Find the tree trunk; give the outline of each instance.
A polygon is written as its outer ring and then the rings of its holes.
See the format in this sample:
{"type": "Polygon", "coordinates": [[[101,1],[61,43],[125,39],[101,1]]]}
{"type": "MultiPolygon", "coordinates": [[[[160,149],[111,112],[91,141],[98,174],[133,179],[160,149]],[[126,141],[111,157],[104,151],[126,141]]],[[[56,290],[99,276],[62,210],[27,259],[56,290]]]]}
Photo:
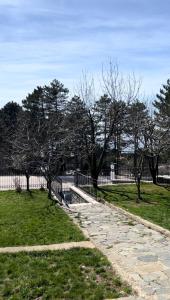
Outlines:
{"type": "Polygon", "coordinates": [[[52,182],[51,179],[48,179],[47,183],[48,189],[48,198],[51,199],[52,199],[52,191],[51,186],[52,182]]]}
{"type": "Polygon", "coordinates": [[[28,193],[30,190],[29,183],[29,179],[30,177],[28,173],[26,173],[26,181],[27,189],[28,193]]]}
{"type": "Polygon", "coordinates": [[[149,167],[152,178],[153,184],[157,184],[158,167],[158,164],[159,156],[152,156],[148,158],[149,162],[149,167]]]}
{"type": "Polygon", "coordinates": [[[141,198],[142,200],[141,195],[141,191],[140,186],[141,188],[141,183],[140,176],[138,176],[137,179],[137,198],[136,202],[139,203],[140,203],[141,198]]]}
{"type": "Polygon", "coordinates": [[[98,190],[98,175],[96,172],[94,175],[94,173],[91,175],[93,187],[93,194],[95,197],[96,198],[97,198],[98,190]]]}
{"type": "Polygon", "coordinates": [[[95,188],[98,188],[98,184],[97,180],[98,176],[96,177],[97,176],[93,177],[92,178],[93,187],[95,188]]]}
{"type": "Polygon", "coordinates": [[[98,174],[96,168],[95,168],[91,170],[91,175],[93,187],[96,188],[98,187],[98,174]]]}
{"type": "Polygon", "coordinates": [[[134,171],[135,175],[137,172],[138,158],[138,139],[135,133],[134,140],[134,171]]]}
{"type": "Polygon", "coordinates": [[[99,173],[97,169],[97,159],[95,150],[93,150],[93,151],[90,158],[89,162],[91,175],[93,187],[96,188],[97,188],[97,181],[99,173]]]}
{"type": "Polygon", "coordinates": [[[157,184],[157,170],[156,169],[152,169],[151,172],[153,184],[157,184]]]}
{"type": "Polygon", "coordinates": [[[119,172],[119,168],[118,153],[118,145],[117,134],[115,138],[115,143],[113,144],[115,144],[114,148],[115,146],[115,175],[117,176],[119,172]]]}
{"type": "Polygon", "coordinates": [[[121,175],[120,171],[121,173],[121,169],[120,166],[121,168],[120,164],[121,150],[121,137],[120,133],[118,133],[117,138],[117,175],[121,175]]]}
{"type": "Polygon", "coordinates": [[[134,172],[136,172],[137,166],[137,151],[135,149],[134,154],[134,172]]]}

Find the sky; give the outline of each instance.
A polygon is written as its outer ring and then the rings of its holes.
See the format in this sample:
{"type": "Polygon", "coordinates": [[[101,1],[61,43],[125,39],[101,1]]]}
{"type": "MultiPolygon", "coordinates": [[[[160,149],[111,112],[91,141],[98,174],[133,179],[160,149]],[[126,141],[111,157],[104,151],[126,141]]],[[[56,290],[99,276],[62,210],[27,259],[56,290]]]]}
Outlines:
{"type": "Polygon", "coordinates": [[[100,75],[103,63],[106,67],[110,59],[119,66],[121,72],[127,74],[133,72],[142,82],[141,92],[147,97],[153,97],[158,93],[161,86],[169,78],[170,64],[169,54],[170,50],[170,0],[148,0],[0,0],[0,107],[10,101],[21,102],[36,86],[48,84],[55,78],[62,82],[74,94],[75,87],[79,81],[83,70],[93,75],[97,80],[100,75]]]}

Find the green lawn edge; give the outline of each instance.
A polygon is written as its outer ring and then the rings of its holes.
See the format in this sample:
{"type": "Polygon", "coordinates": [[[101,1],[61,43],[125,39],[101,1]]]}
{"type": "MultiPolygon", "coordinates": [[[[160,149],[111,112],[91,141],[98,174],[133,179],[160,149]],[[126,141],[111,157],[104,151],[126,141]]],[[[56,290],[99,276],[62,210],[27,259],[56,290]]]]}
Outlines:
{"type": "Polygon", "coordinates": [[[137,193],[135,184],[122,184],[107,186],[100,187],[98,191],[98,197],[102,198],[106,201],[124,209],[129,212],[164,228],[170,230],[170,193],[168,188],[161,186],[155,185],[151,183],[141,183],[141,193],[142,199],[140,203],[136,203],[137,193]]]}
{"type": "Polygon", "coordinates": [[[26,192],[18,193],[14,191],[6,191],[0,192],[0,247],[10,246],[41,245],[55,244],[58,243],[87,240],[83,233],[79,228],[63,210],[63,209],[53,204],[51,200],[48,199],[46,192],[34,190],[30,193],[26,192]]]}
{"type": "Polygon", "coordinates": [[[106,257],[101,254],[101,252],[95,249],[80,249],[77,248],[64,251],[39,252],[10,254],[0,254],[0,299],[49,299],[72,299],[76,300],[81,299],[90,299],[97,300],[109,298],[109,299],[127,296],[132,293],[132,289],[124,282],[120,278],[113,270],[111,265],[108,261],[106,257]]]}

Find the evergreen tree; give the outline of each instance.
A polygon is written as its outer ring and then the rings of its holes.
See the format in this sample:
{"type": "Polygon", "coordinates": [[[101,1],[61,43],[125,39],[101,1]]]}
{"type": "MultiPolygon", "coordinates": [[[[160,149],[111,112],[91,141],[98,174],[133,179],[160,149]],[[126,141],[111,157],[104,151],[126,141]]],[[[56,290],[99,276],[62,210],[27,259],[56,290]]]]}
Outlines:
{"type": "Polygon", "coordinates": [[[83,169],[85,161],[84,158],[86,157],[86,153],[84,145],[84,136],[86,129],[87,111],[83,102],[80,98],[80,97],[75,95],[72,99],[68,102],[66,110],[66,127],[71,137],[72,137],[69,144],[67,146],[68,157],[72,158],[74,164],[76,169],[83,169]]]}
{"type": "Polygon", "coordinates": [[[17,120],[18,116],[22,110],[22,107],[18,104],[14,102],[8,102],[0,111],[0,145],[1,151],[0,149],[1,155],[1,167],[5,168],[7,167],[11,167],[11,161],[12,145],[14,138],[14,136],[17,131],[17,120]]]}
{"type": "Polygon", "coordinates": [[[68,89],[64,87],[64,85],[57,80],[55,78],[50,84],[50,85],[42,87],[39,86],[30,94],[22,101],[23,105],[23,108],[27,111],[29,111],[31,116],[36,119],[41,118],[47,118],[50,114],[56,112],[54,113],[60,112],[64,110],[66,101],[69,93],[68,89]]]}
{"type": "Polygon", "coordinates": [[[37,88],[30,94],[28,94],[28,95],[22,102],[24,110],[29,112],[32,122],[36,121],[36,119],[40,118],[44,118],[45,116],[45,107],[44,92],[43,88],[39,86],[37,86],[37,88]]]}
{"type": "Polygon", "coordinates": [[[8,102],[1,110],[1,116],[5,126],[11,134],[16,130],[17,126],[17,119],[18,115],[22,110],[21,106],[19,104],[12,101],[13,102],[8,102]]]}
{"type": "Polygon", "coordinates": [[[144,127],[145,129],[145,124],[148,117],[148,111],[146,105],[142,102],[137,99],[129,105],[128,110],[128,115],[126,125],[126,132],[128,136],[128,142],[130,147],[132,147],[134,155],[134,162],[133,164],[135,174],[137,171],[138,160],[138,156],[140,156],[140,143],[142,138],[143,132],[144,127]]]}
{"type": "Polygon", "coordinates": [[[170,79],[168,79],[166,84],[163,85],[163,88],[160,89],[160,93],[156,95],[156,99],[157,98],[153,103],[154,107],[155,107],[155,111],[154,113],[158,123],[162,128],[169,128],[170,126],[170,79]]]}
{"type": "Polygon", "coordinates": [[[34,157],[31,159],[36,162],[46,178],[49,192],[48,196],[51,198],[51,185],[53,177],[58,173],[60,168],[63,163],[63,158],[65,154],[65,145],[67,142],[67,131],[65,131],[65,110],[66,102],[68,94],[68,89],[65,88],[63,84],[56,80],[55,80],[50,83],[50,86],[38,87],[34,90],[32,94],[29,94],[25,100],[23,100],[23,106],[28,117],[26,126],[25,127],[26,129],[24,134],[23,141],[25,138],[26,144],[22,143],[23,152],[27,158],[27,147],[23,145],[32,145],[32,149],[34,149],[34,157]],[[30,142],[27,144],[28,138],[28,131],[29,133],[29,138],[30,142]]]}
{"type": "Polygon", "coordinates": [[[66,89],[62,83],[55,79],[50,83],[50,85],[49,86],[45,86],[44,89],[44,96],[46,108],[46,112],[47,114],[53,112],[60,112],[64,111],[65,107],[65,105],[68,95],[69,91],[67,88],[66,89]]]}

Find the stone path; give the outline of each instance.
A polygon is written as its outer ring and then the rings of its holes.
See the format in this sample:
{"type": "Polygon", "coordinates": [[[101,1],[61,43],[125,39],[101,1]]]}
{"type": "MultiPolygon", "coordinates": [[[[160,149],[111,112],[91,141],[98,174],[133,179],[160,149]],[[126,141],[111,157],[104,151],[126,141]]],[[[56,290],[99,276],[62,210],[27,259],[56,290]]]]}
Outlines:
{"type": "Polygon", "coordinates": [[[79,223],[83,230],[87,233],[91,240],[108,258],[117,272],[121,275],[123,279],[130,283],[132,287],[136,290],[140,298],[132,298],[135,299],[162,300],[170,300],[170,238],[154,230],[148,228],[144,225],[130,219],[122,213],[111,208],[103,204],[93,201],[91,203],[87,203],[70,205],[72,212],[67,210],[67,212],[75,221],[79,223]]]}
{"type": "Polygon", "coordinates": [[[0,248],[0,253],[10,253],[25,252],[42,251],[46,251],[63,250],[67,250],[73,248],[87,248],[94,249],[95,247],[95,246],[92,242],[88,241],[83,241],[81,242],[72,242],[56,244],[46,245],[25,246],[7,247],[0,248]]]}

